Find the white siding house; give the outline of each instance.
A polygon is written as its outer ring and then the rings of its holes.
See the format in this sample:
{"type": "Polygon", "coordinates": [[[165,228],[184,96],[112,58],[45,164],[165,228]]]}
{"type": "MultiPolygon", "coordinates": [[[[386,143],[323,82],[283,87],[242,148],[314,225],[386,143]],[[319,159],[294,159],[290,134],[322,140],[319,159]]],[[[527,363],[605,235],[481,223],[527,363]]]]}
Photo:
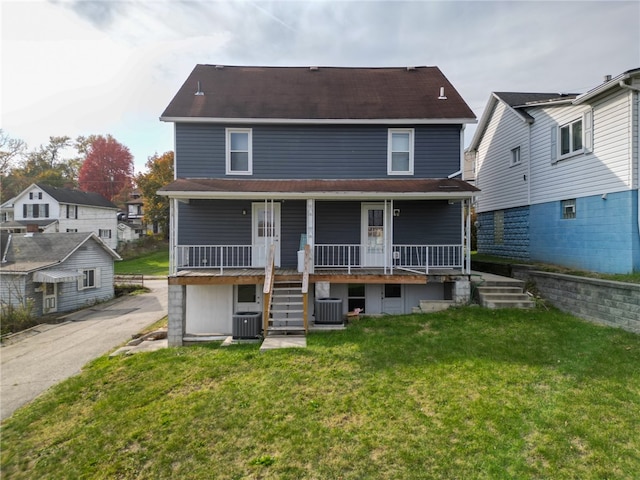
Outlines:
{"type": "Polygon", "coordinates": [[[640,270],[640,219],[638,206],[639,118],[640,69],[634,69],[610,79],[584,94],[521,93],[501,92],[492,94],[467,153],[475,157],[477,173],[476,184],[483,192],[476,205],[478,216],[478,248],[480,252],[521,259],[559,264],[572,268],[615,273],[624,273],[640,270]]]}
{"type": "Polygon", "coordinates": [[[112,249],[117,248],[117,206],[98,194],[76,190],[54,187],[42,184],[33,184],[14,198],[14,221],[3,225],[3,230],[11,230],[15,232],[23,232],[28,230],[46,233],[74,233],[79,232],[94,233],[112,249]]]}

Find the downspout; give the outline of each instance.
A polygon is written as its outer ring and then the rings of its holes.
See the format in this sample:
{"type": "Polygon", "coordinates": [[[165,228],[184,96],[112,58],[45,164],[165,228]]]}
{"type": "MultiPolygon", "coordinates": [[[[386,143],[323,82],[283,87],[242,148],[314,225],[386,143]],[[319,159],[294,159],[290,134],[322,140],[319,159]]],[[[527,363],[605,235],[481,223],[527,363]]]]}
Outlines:
{"type": "MultiPolygon", "coordinates": [[[[638,184],[637,193],[638,226],[638,232],[640,236],[640,159],[637,157],[640,156],[639,152],[636,152],[636,158],[637,180],[638,184]]],[[[629,85],[623,80],[619,81],[619,86],[624,89],[626,89],[637,92],[640,92],[640,88],[635,86],[629,85]]],[[[638,124],[637,128],[640,129],[640,94],[636,94],[636,100],[638,112],[638,124]]],[[[633,163],[633,140],[631,137],[631,147],[632,151],[631,160],[633,163]]]]}

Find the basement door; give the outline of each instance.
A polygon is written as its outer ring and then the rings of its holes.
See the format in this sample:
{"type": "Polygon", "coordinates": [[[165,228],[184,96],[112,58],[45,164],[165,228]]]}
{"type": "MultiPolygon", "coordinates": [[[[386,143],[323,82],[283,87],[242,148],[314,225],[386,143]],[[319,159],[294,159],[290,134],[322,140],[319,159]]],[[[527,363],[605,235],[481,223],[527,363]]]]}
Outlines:
{"type": "Polygon", "coordinates": [[[275,266],[280,267],[280,227],[281,207],[280,203],[268,202],[262,203],[253,203],[252,208],[252,267],[265,267],[271,243],[275,245],[275,266]]]}

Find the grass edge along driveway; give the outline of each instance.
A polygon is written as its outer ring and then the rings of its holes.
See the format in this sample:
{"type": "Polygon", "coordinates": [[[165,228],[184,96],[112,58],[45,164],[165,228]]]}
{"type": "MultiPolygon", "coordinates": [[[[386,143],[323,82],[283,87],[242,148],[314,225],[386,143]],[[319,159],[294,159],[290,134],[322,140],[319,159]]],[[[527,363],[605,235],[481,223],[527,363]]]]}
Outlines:
{"type": "Polygon", "coordinates": [[[469,306],[431,314],[361,318],[341,332],[310,333],[307,348],[258,353],[258,345],[238,345],[222,349],[218,343],[110,359],[105,356],[89,364],[81,374],[62,383],[5,422],[2,429],[2,472],[5,478],[161,478],[386,479],[457,478],[461,479],[532,478],[574,479],[637,478],[640,461],[640,337],[624,331],[590,324],[554,310],[490,310],[469,306]]]}

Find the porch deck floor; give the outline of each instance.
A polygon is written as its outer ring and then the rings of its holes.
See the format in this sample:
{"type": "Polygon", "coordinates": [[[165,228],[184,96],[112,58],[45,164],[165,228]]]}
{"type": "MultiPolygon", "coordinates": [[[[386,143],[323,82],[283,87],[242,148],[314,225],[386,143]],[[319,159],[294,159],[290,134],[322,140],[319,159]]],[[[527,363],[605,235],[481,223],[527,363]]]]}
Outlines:
{"type": "MultiPolygon", "coordinates": [[[[310,277],[319,276],[369,275],[374,276],[388,275],[399,276],[410,276],[421,275],[426,276],[433,275],[437,276],[452,275],[464,275],[464,271],[457,269],[431,269],[428,274],[414,270],[411,271],[395,267],[392,273],[388,270],[386,274],[384,269],[371,267],[367,268],[357,268],[352,268],[350,274],[347,268],[316,268],[314,273],[310,273],[310,277]]],[[[219,269],[206,269],[188,269],[180,270],[174,275],[177,277],[223,277],[264,276],[265,272],[264,268],[227,268],[221,272],[219,269]]],[[[281,268],[275,268],[275,276],[301,276],[302,274],[295,269],[281,268]]]]}

